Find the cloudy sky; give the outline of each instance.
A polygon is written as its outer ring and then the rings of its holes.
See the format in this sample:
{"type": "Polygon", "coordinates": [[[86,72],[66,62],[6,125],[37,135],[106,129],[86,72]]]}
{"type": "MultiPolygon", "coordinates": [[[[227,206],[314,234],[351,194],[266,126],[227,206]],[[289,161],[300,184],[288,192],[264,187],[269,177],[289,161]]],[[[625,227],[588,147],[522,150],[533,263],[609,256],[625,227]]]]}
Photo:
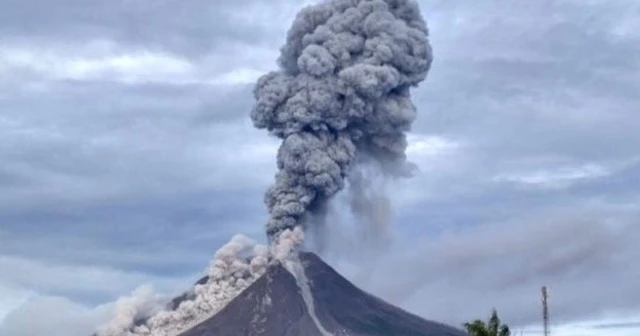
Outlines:
{"type": "MultiPolygon", "coordinates": [[[[56,335],[81,336],[107,319],[112,302],[143,284],[151,284],[160,292],[173,293],[185,288],[201,275],[215,250],[237,232],[264,241],[263,226],[267,216],[261,198],[275,171],[276,140],[251,127],[252,83],[262,74],[272,69],[289,25],[300,6],[315,1],[265,0],[3,0],[0,4],[0,336],[30,336],[57,330],[56,335]]],[[[540,334],[540,285],[550,286],[550,307],[556,336],[627,336],[640,334],[640,190],[640,2],[633,0],[552,0],[522,1],[418,0],[430,28],[435,60],[428,79],[413,92],[419,115],[410,137],[409,158],[421,168],[415,178],[387,185],[395,213],[385,244],[362,240],[356,229],[334,234],[348,223],[333,222],[326,259],[361,287],[426,318],[457,324],[486,315],[495,306],[505,321],[526,334],[540,334]]]]}

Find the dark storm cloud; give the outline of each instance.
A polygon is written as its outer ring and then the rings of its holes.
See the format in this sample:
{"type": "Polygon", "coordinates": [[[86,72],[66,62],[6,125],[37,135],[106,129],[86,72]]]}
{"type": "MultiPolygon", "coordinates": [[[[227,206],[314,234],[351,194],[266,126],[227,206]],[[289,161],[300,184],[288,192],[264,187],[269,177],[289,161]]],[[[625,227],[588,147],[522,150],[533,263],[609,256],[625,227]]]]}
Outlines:
{"type": "Polygon", "coordinates": [[[602,1],[590,6],[577,2],[536,1],[525,4],[500,5],[495,1],[470,4],[465,1],[433,2],[424,9],[431,25],[434,48],[440,51],[428,82],[439,84],[425,85],[419,121],[421,129],[468,138],[476,146],[513,159],[521,156],[542,155],[557,155],[596,160],[629,155],[636,152],[632,144],[640,140],[634,130],[640,126],[640,119],[635,112],[640,106],[635,94],[640,88],[637,76],[639,72],[640,36],[632,30],[621,36],[615,32],[625,21],[624,12],[639,12],[638,5],[625,0],[617,6],[602,1]]]}
{"type": "MultiPolygon", "coordinates": [[[[5,2],[1,5],[0,42],[4,49],[0,56],[0,159],[0,255],[32,261],[34,265],[58,265],[62,267],[101,267],[122,272],[144,272],[148,277],[200,272],[216,246],[238,231],[252,234],[261,229],[250,224],[264,220],[261,211],[262,176],[249,169],[229,169],[235,162],[259,159],[263,148],[270,143],[265,136],[255,135],[256,143],[241,125],[250,107],[251,85],[220,75],[239,66],[254,67],[243,61],[259,55],[220,54],[220,50],[247,51],[225,42],[259,44],[258,35],[239,36],[247,26],[261,24],[265,21],[230,17],[243,14],[228,3],[210,3],[216,10],[185,2],[143,3],[77,3],[54,7],[48,2],[5,2]],[[86,49],[85,44],[107,39],[113,49],[86,49]],[[181,72],[161,77],[153,75],[177,63],[181,72]],[[150,73],[143,69],[152,68],[154,59],[136,58],[147,53],[163,58],[150,73]],[[221,136],[235,145],[227,147],[212,146],[221,136]],[[101,67],[86,76],[86,67],[101,67]],[[206,235],[194,233],[208,227],[206,235]],[[206,60],[194,61],[192,57],[201,56],[206,60]],[[162,49],[171,54],[156,53],[162,49]],[[119,57],[114,63],[108,58],[119,57]]],[[[0,284],[11,280],[0,276],[0,284]]],[[[39,286],[39,290],[47,292],[48,286],[39,286]]],[[[270,171],[267,166],[262,172],[268,176],[270,171]]]]}
{"type": "Polygon", "coordinates": [[[25,189],[15,189],[12,195],[8,190],[0,196],[15,206],[22,193],[34,188],[46,193],[45,187],[72,187],[64,190],[64,196],[74,198],[74,193],[109,194],[110,190],[124,182],[116,176],[132,178],[134,184],[149,189],[164,188],[156,184],[158,178],[163,178],[165,183],[194,186],[200,183],[194,181],[211,173],[205,160],[198,156],[208,154],[206,138],[212,137],[211,128],[203,128],[207,124],[212,126],[214,122],[205,123],[202,119],[206,117],[221,122],[230,121],[237,118],[238,112],[228,106],[224,96],[233,98],[234,91],[205,95],[197,90],[164,92],[161,88],[124,88],[104,86],[69,89],[61,85],[50,93],[18,97],[1,101],[2,110],[10,112],[7,118],[13,125],[6,125],[1,136],[0,154],[5,158],[3,168],[5,179],[13,175],[12,184],[21,184],[25,189]],[[192,162],[188,170],[180,165],[192,162]],[[83,188],[90,186],[95,189],[89,190],[83,188]],[[110,183],[101,186],[100,181],[110,183]],[[193,126],[199,120],[198,127],[193,126]]]}
{"type": "Polygon", "coordinates": [[[215,247],[238,230],[249,233],[261,230],[249,224],[261,220],[263,182],[249,170],[235,169],[235,173],[229,174],[228,168],[241,158],[231,155],[229,149],[209,145],[222,135],[241,149],[248,136],[233,131],[250,105],[250,85],[227,86],[151,84],[124,85],[119,83],[60,81],[42,91],[34,92],[17,88],[7,98],[0,101],[0,109],[6,112],[0,120],[0,155],[3,159],[0,172],[0,254],[32,258],[56,264],[92,265],[159,274],[171,272],[200,271],[215,247]],[[208,234],[194,234],[205,227],[208,234]],[[172,236],[173,243],[166,245],[167,236],[172,236]]]}
{"type": "Polygon", "coordinates": [[[11,255],[42,260],[53,264],[68,263],[87,266],[114,267],[127,271],[146,272],[157,274],[200,271],[209,259],[212,252],[211,246],[218,246],[237,230],[252,234],[257,238],[262,238],[260,227],[249,224],[265,218],[259,214],[261,198],[257,189],[251,192],[204,192],[179,193],[171,195],[139,197],[135,199],[104,200],[98,204],[83,204],[78,201],[58,204],[55,209],[31,208],[31,212],[3,210],[0,222],[11,223],[0,228],[0,254],[11,255]],[[25,250],[25,243],[31,246],[25,250]]]}
{"type": "MultiPolygon", "coordinates": [[[[78,42],[94,39],[112,40],[121,43],[155,49],[164,49],[183,54],[204,55],[224,43],[246,43],[257,44],[264,43],[273,24],[264,26],[259,25],[264,21],[248,19],[243,20],[242,11],[255,6],[265,6],[262,1],[252,0],[230,1],[207,1],[193,0],[181,1],[169,0],[151,1],[85,1],[77,0],[52,2],[44,0],[10,0],[2,2],[0,14],[0,37],[12,40],[78,42]]],[[[270,3],[270,9],[286,13],[286,5],[292,5],[284,1],[275,1],[270,3]]]]}

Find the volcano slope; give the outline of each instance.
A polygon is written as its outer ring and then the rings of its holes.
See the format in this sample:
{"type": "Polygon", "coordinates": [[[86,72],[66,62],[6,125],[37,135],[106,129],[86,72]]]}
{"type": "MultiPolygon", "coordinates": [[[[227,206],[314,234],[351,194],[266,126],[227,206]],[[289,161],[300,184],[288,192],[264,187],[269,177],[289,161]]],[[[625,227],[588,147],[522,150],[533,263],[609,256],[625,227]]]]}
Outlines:
{"type": "Polygon", "coordinates": [[[329,335],[374,336],[468,336],[465,332],[446,325],[426,320],[409,313],[359,289],[325,263],[316,254],[303,252],[299,254],[304,276],[295,275],[285,263],[275,263],[263,275],[215,315],[178,336],[236,336],[240,335],[287,336],[325,336],[329,335]]]}

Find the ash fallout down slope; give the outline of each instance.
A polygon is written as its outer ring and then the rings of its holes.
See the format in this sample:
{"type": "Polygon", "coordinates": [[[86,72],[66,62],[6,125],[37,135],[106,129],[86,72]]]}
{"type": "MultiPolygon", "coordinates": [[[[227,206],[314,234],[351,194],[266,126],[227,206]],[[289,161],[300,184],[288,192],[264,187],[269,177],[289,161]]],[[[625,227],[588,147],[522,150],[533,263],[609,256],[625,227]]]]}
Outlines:
{"type": "Polygon", "coordinates": [[[277,263],[270,266],[266,273],[239,295],[216,315],[180,335],[181,336],[234,336],[238,335],[255,336],[259,335],[270,336],[322,336],[326,335],[377,336],[399,335],[408,336],[466,336],[467,334],[457,329],[435,322],[427,321],[391,305],[359,289],[344,278],[314,254],[301,252],[300,259],[306,280],[308,280],[314,312],[310,312],[303,293],[299,287],[299,280],[288,270],[287,264],[277,263]]]}
{"type": "MultiPolygon", "coordinates": [[[[226,259],[238,244],[228,244],[213,263],[218,269],[198,281],[192,290],[169,301],[167,305],[154,315],[144,317],[145,312],[131,306],[122,309],[128,320],[121,317],[119,321],[106,326],[93,336],[329,336],[469,336],[461,330],[438,323],[422,319],[361,290],[347,280],[313,253],[299,251],[298,246],[284,244],[279,251],[272,250],[274,257],[255,280],[240,289],[234,288],[234,283],[251,277],[244,268],[244,276],[239,276],[244,267],[232,266],[241,263],[242,258],[235,254],[232,259],[226,259]],[[219,274],[225,260],[231,262],[224,275],[219,274]],[[201,297],[216,298],[219,301],[204,301],[201,297]],[[201,294],[209,292],[209,296],[201,294]],[[228,302],[223,299],[230,298],[228,302]]],[[[282,235],[292,242],[292,237],[300,237],[286,230],[282,235]]]]}
{"type": "MultiPolygon", "coordinates": [[[[385,176],[397,177],[410,175],[412,166],[406,161],[406,134],[416,116],[416,109],[411,100],[410,88],[416,86],[426,78],[433,59],[428,37],[428,30],[415,0],[334,0],[305,8],[297,16],[289,32],[278,61],[281,70],[269,73],[259,79],[254,91],[256,102],[250,116],[255,126],[283,140],[277,155],[278,172],[273,186],[267,191],[265,200],[270,216],[267,226],[267,234],[272,239],[284,230],[300,226],[315,229],[323,225],[329,201],[336,193],[345,187],[345,179],[349,180],[351,189],[362,187],[353,170],[362,165],[374,166],[385,176]]],[[[360,204],[359,209],[375,209],[375,206],[363,206],[367,199],[361,191],[350,193],[362,198],[352,204],[360,204]]]]}

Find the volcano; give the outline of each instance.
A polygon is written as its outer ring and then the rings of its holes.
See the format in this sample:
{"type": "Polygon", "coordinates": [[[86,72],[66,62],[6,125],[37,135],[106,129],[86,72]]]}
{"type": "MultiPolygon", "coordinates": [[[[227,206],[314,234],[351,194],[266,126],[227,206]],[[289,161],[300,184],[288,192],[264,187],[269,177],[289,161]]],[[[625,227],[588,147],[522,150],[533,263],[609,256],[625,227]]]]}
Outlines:
{"type": "MultiPolygon", "coordinates": [[[[179,335],[180,336],[236,336],[241,335],[254,336],[347,336],[469,336],[465,332],[443,324],[422,319],[361,290],[347,280],[313,253],[303,252],[299,255],[300,262],[289,263],[279,262],[270,266],[266,272],[215,315],[179,335]]],[[[175,299],[172,304],[177,306],[184,297],[175,299]]]]}

